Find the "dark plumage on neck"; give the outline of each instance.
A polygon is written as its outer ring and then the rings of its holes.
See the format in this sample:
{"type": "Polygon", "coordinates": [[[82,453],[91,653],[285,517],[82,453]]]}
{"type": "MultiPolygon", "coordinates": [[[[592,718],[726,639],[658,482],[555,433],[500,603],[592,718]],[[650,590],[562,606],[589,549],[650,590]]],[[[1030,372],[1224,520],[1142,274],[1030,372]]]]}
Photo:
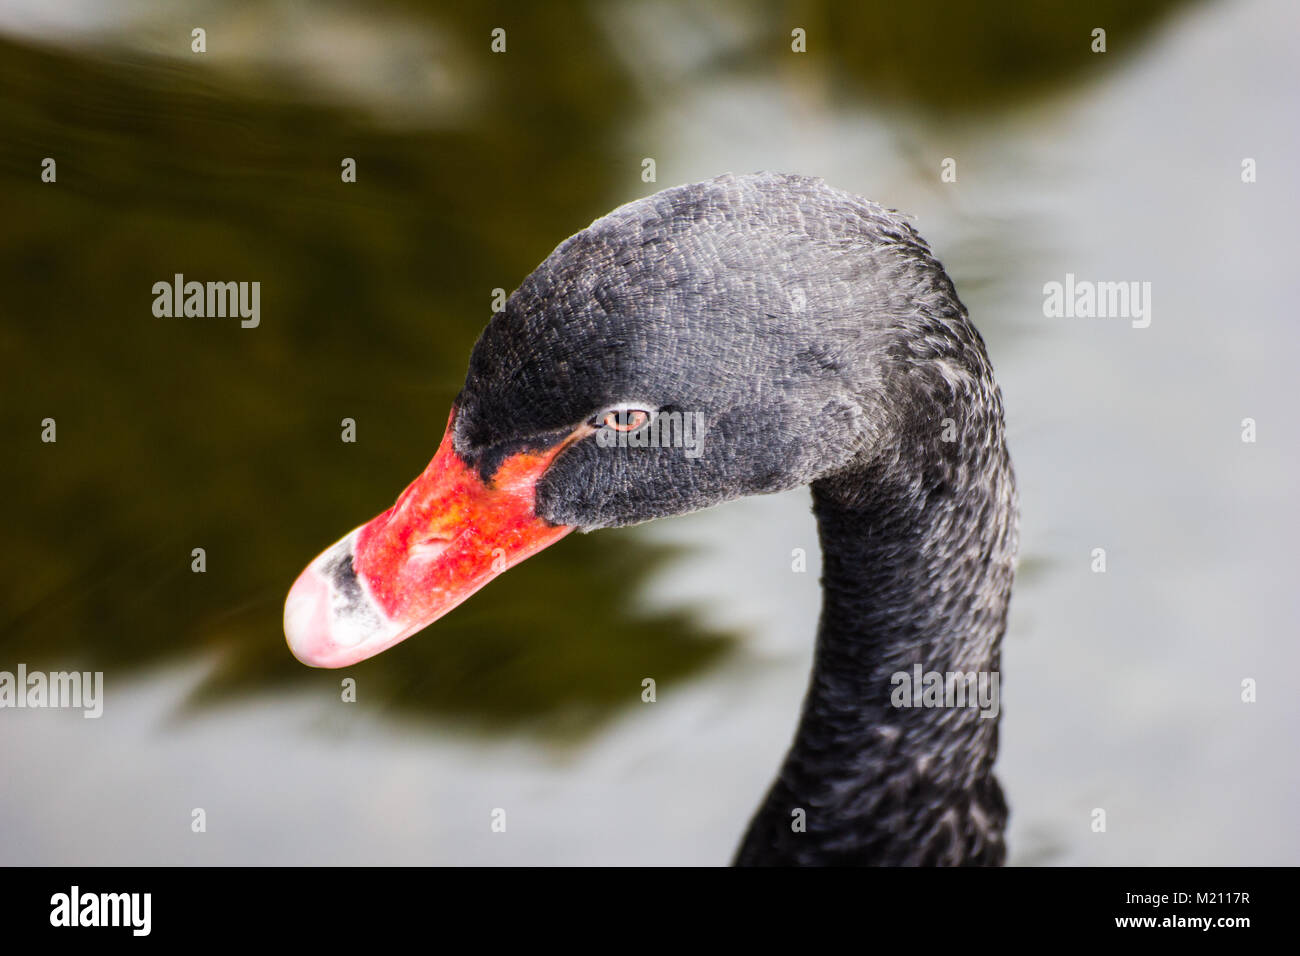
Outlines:
{"type": "MultiPolygon", "coordinates": [[[[891,369],[892,413],[876,444],[852,465],[815,481],[812,490],[824,560],[823,604],[812,675],[796,736],[778,777],[752,822],[735,861],[742,865],[823,864],[928,865],[1002,864],[1007,808],[992,770],[997,748],[997,717],[984,717],[976,707],[895,707],[893,674],[921,672],[996,674],[1016,551],[1016,493],[1004,440],[1001,400],[978,337],[961,319],[966,334],[937,336],[934,355],[905,358],[891,369]]],[[[901,344],[896,356],[915,351],[901,344]]]]}

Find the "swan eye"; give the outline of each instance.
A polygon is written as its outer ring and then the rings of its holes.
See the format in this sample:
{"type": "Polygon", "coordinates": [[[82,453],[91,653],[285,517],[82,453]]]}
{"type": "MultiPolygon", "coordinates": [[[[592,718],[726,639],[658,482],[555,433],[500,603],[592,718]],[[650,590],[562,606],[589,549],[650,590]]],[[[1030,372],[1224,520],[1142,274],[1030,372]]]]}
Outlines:
{"type": "Polygon", "coordinates": [[[651,416],[649,411],[637,408],[615,408],[607,411],[597,417],[599,425],[620,432],[633,432],[647,424],[651,416]]]}

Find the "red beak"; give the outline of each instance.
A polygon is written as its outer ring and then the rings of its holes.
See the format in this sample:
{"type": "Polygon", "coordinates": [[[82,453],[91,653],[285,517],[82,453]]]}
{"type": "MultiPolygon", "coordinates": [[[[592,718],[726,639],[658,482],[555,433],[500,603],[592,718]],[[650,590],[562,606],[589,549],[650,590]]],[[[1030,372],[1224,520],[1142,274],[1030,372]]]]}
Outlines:
{"type": "Polygon", "coordinates": [[[284,629],[290,649],[306,665],[338,668],[368,658],[410,637],[458,605],[500,573],[560,539],[574,528],[551,524],[535,514],[535,484],[561,450],[591,429],[582,427],[551,448],[510,456],[486,484],[451,446],[455,409],[434,459],[392,507],[321,553],[300,575],[289,592],[284,611],[284,629]]]}

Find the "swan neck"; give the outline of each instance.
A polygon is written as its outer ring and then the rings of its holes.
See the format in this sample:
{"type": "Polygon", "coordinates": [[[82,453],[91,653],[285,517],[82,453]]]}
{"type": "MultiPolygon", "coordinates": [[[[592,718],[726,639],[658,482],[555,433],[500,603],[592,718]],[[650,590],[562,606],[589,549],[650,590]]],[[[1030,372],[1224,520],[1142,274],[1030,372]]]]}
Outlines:
{"type": "Polygon", "coordinates": [[[970,461],[932,460],[900,472],[895,464],[870,464],[815,482],[813,496],[823,554],[823,602],[812,675],[796,737],[779,776],[753,823],[736,861],[740,863],[1001,863],[1006,806],[992,773],[1001,705],[1000,640],[1004,631],[1016,542],[1014,485],[999,432],[978,469],[970,461]]]}

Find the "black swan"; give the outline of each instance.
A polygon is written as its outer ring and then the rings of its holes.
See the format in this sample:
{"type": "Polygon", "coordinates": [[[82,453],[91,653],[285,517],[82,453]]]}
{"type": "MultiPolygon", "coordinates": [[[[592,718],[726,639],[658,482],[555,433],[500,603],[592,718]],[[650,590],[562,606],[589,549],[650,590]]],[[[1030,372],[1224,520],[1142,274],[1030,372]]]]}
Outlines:
{"type": "Polygon", "coordinates": [[[1001,864],[1007,808],[992,770],[997,746],[997,717],[968,706],[901,706],[895,692],[898,673],[997,674],[1017,546],[1016,493],[1006,445],[1001,397],[981,338],[928,246],[899,214],[807,177],[757,173],[676,187],[620,207],[562,243],[492,317],[474,348],[437,455],[390,509],[326,550],[296,580],[285,606],[285,630],[291,650],[306,665],[338,668],[366,658],[421,630],[501,572],[571,532],[628,525],[701,509],[735,498],[810,484],[824,558],[824,596],[811,679],[793,745],[738,849],[736,864],[1001,864]]]}

